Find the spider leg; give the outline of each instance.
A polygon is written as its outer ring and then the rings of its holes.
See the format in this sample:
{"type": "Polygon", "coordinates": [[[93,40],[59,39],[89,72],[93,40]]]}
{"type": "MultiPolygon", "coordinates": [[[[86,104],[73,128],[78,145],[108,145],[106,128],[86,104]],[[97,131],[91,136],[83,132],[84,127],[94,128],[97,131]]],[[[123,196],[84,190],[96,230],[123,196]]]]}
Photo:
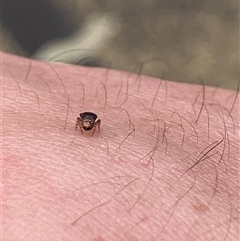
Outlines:
{"type": "Polygon", "coordinates": [[[98,130],[100,131],[100,127],[101,121],[100,119],[96,122],[96,126],[98,126],[98,130]]]}
{"type": "Polygon", "coordinates": [[[78,125],[82,134],[83,134],[83,125],[81,120],[78,116],[76,123],[75,130],[77,130],[78,125]]]}
{"type": "Polygon", "coordinates": [[[100,119],[94,123],[94,125],[91,137],[94,135],[96,128],[98,125],[98,129],[100,132],[100,128],[101,120],[100,119]]]}

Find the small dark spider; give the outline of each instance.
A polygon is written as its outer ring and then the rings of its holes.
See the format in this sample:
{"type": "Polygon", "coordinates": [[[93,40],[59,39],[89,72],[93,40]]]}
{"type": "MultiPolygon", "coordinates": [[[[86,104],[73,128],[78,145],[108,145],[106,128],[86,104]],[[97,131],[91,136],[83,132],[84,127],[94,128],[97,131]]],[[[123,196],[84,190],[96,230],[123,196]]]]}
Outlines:
{"type": "Polygon", "coordinates": [[[96,122],[97,116],[95,113],[89,112],[82,112],[84,113],[80,113],[79,117],[77,117],[77,119],[75,129],[77,130],[78,125],[80,129],[82,134],[83,134],[83,128],[86,131],[93,129],[92,135],[91,135],[92,137],[94,133],[97,126],[98,126],[98,130],[100,131],[100,127],[101,121],[99,118],[96,122]]]}

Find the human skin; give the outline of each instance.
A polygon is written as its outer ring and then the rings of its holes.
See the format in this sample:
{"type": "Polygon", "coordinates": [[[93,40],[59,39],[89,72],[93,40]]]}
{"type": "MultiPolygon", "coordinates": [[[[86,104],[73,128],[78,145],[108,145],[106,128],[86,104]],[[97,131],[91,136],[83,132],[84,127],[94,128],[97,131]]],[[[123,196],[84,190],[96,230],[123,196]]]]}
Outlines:
{"type": "Polygon", "coordinates": [[[4,241],[53,240],[113,241],[124,240],[130,241],[143,240],[175,240],[239,240],[239,97],[237,92],[217,88],[164,81],[117,71],[38,62],[2,53],[1,65],[2,109],[2,219],[2,236],[4,241]],[[93,111],[101,120],[101,129],[92,136],[90,132],[75,131],[75,124],[80,112],[93,111]]]}

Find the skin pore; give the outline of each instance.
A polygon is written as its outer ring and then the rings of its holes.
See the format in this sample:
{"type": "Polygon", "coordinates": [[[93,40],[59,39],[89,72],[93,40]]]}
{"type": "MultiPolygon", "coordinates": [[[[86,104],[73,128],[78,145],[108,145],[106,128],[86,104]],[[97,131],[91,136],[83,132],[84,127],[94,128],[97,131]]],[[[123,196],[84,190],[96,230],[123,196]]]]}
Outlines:
{"type": "Polygon", "coordinates": [[[24,241],[31,240],[79,240],[83,241],[154,240],[238,240],[239,230],[239,97],[237,92],[200,85],[192,85],[167,81],[111,70],[79,67],[60,64],[43,63],[2,53],[1,85],[2,89],[2,177],[3,189],[2,193],[3,239],[24,241]],[[91,131],[81,133],[75,130],[76,120],[80,112],[90,111],[96,113],[101,121],[100,133],[97,129],[91,138],[91,131]]]}

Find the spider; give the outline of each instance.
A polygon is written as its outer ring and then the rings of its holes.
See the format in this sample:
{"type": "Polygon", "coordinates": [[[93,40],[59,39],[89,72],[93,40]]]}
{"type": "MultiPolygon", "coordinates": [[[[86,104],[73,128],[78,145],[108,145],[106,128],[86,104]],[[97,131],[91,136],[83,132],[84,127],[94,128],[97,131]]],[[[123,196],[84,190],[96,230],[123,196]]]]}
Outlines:
{"type": "Polygon", "coordinates": [[[93,129],[92,135],[91,135],[92,137],[94,133],[97,126],[98,126],[98,130],[100,131],[100,127],[101,121],[99,118],[96,122],[97,116],[95,113],[89,112],[82,112],[84,113],[80,113],[79,117],[77,117],[77,119],[75,128],[77,131],[78,125],[80,129],[82,134],[83,134],[83,128],[86,131],[93,129]]]}

